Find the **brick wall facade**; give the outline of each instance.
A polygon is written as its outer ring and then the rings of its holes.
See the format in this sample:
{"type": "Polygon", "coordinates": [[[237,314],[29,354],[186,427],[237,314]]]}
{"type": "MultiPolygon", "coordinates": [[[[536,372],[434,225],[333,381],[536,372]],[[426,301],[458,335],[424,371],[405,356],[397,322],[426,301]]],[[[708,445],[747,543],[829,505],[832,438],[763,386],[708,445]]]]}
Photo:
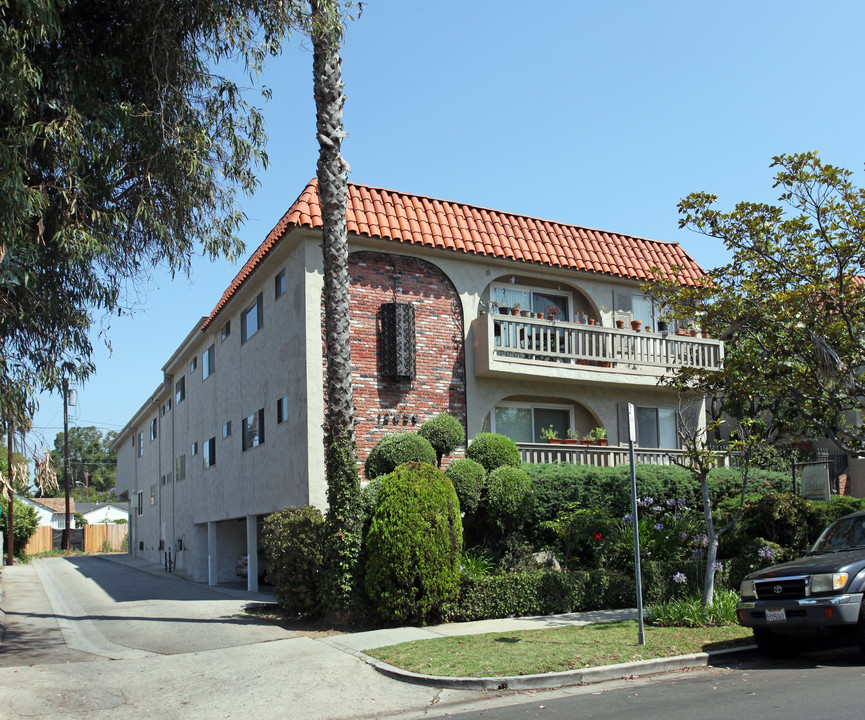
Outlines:
{"type": "Polygon", "coordinates": [[[466,393],[463,319],[459,297],[451,282],[439,268],[424,260],[402,256],[371,252],[357,252],[348,256],[351,290],[351,346],[359,460],[362,464],[372,447],[386,433],[406,430],[415,431],[426,419],[446,411],[466,425],[466,393]],[[394,302],[413,304],[415,311],[416,372],[414,379],[382,377],[380,328],[382,304],[394,302]]]}

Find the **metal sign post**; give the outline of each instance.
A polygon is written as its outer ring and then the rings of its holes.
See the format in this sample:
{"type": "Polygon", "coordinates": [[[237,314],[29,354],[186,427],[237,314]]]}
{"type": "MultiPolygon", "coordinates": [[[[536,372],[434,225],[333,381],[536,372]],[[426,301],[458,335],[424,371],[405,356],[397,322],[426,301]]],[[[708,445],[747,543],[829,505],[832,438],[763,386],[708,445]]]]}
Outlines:
{"type": "Polygon", "coordinates": [[[635,467],[635,453],[634,449],[636,437],[635,406],[629,402],[628,407],[629,455],[632,511],[632,523],[634,539],[634,553],[636,594],[638,617],[638,640],[641,645],[645,646],[645,636],[643,610],[640,554],[638,512],[635,467]]]}

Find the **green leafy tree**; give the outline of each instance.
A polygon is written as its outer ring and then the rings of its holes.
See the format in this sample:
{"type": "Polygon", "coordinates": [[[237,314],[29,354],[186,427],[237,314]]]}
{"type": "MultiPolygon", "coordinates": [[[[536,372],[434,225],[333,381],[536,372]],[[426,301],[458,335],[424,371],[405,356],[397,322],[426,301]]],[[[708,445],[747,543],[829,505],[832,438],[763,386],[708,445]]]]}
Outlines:
{"type": "MultiPolygon", "coordinates": [[[[13,503],[14,512],[13,529],[13,536],[14,556],[22,557],[28,542],[35,532],[38,525],[38,514],[34,508],[15,499],[13,503]]],[[[3,511],[0,515],[0,530],[3,534],[5,541],[8,525],[8,513],[7,509],[8,503],[4,503],[3,511]]]]}
{"type": "Polygon", "coordinates": [[[680,226],[722,241],[732,256],[730,263],[708,272],[703,282],[693,286],[680,285],[673,276],[662,278],[651,288],[669,303],[671,316],[693,321],[727,342],[722,370],[687,368],[677,378],[682,385],[709,394],[724,413],[735,418],[770,417],[765,434],[770,441],[783,434],[828,437],[847,453],[865,455],[865,429],[860,423],[865,402],[865,191],[851,183],[851,171],[825,164],[814,152],[774,157],[775,186],[780,192],[778,205],[740,201],[730,213],[716,209],[716,196],[703,192],[691,194],[679,203],[680,226]]]}
{"type": "MultiPolygon", "coordinates": [[[[106,495],[113,496],[113,491],[116,485],[116,452],[110,448],[117,433],[111,430],[104,433],[94,426],[71,427],[68,434],[70,483],[75,499],[95,498],[106,495]]],[[[64,494],[63,480],[64,460],[64,437],[62,432],[56,435],[52,455],[52,464],[58,476],[60,488],[54,494],[59,497],[64,494]]]]}
{"type": "Polygon", "coordinates": [[[300,3],[237,1],[164,3],[160,0],[22,0],[0,5],[0,73],[4,78],[0,102],[0,217],[4,230],[0,246],[0,389],[5,409],[12,410],[18,425],[32,410],[35,391],[60,387],[61,376],[83,379],[91,373],[89,330],[94,313],[124,312],[124,290],[151,267],[161,263],[176,272],[187,272],[192,251],[198,247],[209,256],[237,257],[243,246],[236,234],[243,217],[236,203],[237,192],[251,192],[256,185],[255,169],[266,162],[262,116],[244,97],[238,84],[214,71],[222,61],[241,61],[254,79],[267,56],[277,53],[300,3]]]}

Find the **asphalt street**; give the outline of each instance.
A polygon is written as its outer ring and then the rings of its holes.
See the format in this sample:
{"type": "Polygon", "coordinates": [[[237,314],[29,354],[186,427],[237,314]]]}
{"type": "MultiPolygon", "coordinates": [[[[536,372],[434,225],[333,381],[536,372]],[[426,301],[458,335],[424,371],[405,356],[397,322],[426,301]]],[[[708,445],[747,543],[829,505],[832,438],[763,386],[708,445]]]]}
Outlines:
{"type": "MultiPolygon", "coordinates": [[[[606,682],[586,684],[573,677],[554,690],[472,689],[468,686],[408,683],[380,673],[363,654],[363,649],[405,640],[615,619],[611,612],[499,620],[374,631],[314,639],[303,637],[243,612],[250,602],[272,601],[272,596],[196,584],[121,555],[112,560],[100,557],[52,558],[4,568],[0,574],[0,618],[6,630],[0,645],[0,718],[179,719],[384,718],[483,718],[568,717],[726,720],[740,713],[770,718],[861,717],[865,688],[861,657],[854,648],[806,654],[801,661],[780,663],[739,655],[714,658],[708,668],[693,668],[684,657],[674,673],[660,664],[640,667],[610,666],[606,682]]],[[[634,611],[614,611],[625,618],[634,611]]]]}

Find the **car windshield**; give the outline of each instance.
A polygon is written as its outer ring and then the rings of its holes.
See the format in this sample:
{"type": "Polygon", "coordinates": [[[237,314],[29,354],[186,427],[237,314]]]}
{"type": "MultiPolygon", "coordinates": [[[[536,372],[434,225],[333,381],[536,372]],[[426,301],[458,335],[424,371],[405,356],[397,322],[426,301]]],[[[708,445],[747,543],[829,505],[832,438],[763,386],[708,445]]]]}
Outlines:
{"type": "Polygon", "coordinates": [[[837,552],[865,546],[865,516],[856,516],[841,519],[827,527],[814,544],[811,553],[837,552]]]}

